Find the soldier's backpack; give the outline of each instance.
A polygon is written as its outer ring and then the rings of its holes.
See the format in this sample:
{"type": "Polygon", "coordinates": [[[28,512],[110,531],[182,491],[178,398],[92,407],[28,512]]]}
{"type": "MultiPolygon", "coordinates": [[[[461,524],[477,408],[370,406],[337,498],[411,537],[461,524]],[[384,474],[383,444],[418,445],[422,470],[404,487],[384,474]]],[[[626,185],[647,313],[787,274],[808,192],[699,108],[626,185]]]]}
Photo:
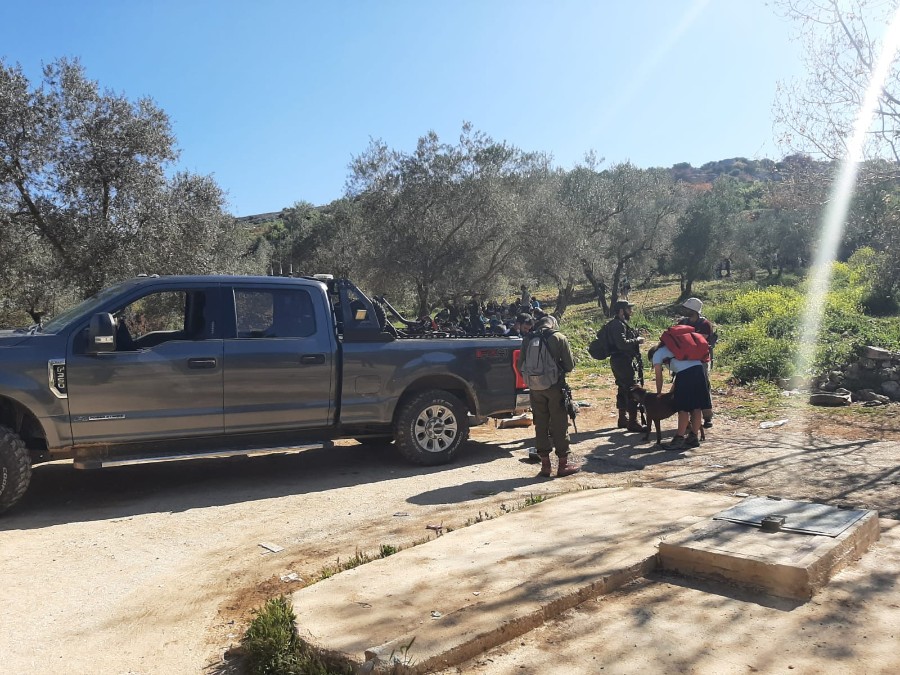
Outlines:
{"type": "Polygon", "coordinates": [[[548,389],[560,381],[560,368],[555,359],[551,354],[542,330],[540,333],[527,337],[527,343],[524,347],[525,351],[525,356],[522,367],[522,374],[528,388],[537,391],[548,389]]]}
{"type": "Polygon", "coordinates": [[[710,349],[706,338],[695,330],[692,326],[684,325],[674,325],[664,331],[659,339],[671,351],[677,360],[697,360],[705,363],[710,361],[710,349]]]}
{"type": "Polygon", "coordinates": [[[591,357],[597,360],[606,360],[611,354],[607,328],[610,322],[607,322],[597,331],[596,338],[589,343],[588,347],[588,351],[591,357]]]}

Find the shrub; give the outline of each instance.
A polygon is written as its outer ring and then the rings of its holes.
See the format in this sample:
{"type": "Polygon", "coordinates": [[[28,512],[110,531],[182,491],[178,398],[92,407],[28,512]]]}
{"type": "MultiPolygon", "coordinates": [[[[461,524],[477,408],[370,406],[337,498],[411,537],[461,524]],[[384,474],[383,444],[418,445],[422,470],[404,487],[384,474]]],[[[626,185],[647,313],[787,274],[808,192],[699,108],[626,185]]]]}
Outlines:
{"type": "Polygon", "coordinates": [[[248,672],[252,675],[330,675],[341,671],[328,666],[310,647],[300,639],[295,630],[296,616],[288,599],[284,596],[268,600],[252,621],[242,640],[244,651],[246,655],[248,672]]]}
{"type": "Polygon", "coordinates": [[[738,295],[731,300],[716,308],[710,314],[710,318],[719,323],[732,324],[749,323],[776,310],[789,314],[799,315],[802,310],[803,296],[795,290],[783,287],[771,287],[766,289],[749,291],[738,295]]]}
{"type": "Polygon", "coordinates": [[[737,356],[732,368],[733,375],[742,382],[748,382],[756,380],[775,380],[779,378],[788,377],[793,373],[793,361],[795,353],[794,342],[788,340],[765,337],[752,343],[749,349],[737,356]]]}
{"type": "Polygon", "coordinates": [[[865,291],[860,302],[861,306],[869,313],[878,316],[888,316],[900,312],[900,305],[895,295],[883,289],[876,288],[872,288],[865,291]]]}

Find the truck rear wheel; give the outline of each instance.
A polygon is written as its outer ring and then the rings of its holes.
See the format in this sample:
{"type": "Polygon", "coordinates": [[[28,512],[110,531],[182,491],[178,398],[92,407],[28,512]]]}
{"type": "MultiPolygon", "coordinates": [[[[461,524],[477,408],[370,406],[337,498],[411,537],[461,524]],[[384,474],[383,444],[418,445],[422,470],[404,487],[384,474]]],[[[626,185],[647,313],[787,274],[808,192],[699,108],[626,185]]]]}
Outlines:
{"type": "Polygon", "coordinates": [[[18,435],[9,428],[0,426],[0,513],[14,505],[24,494],[29,484],[31,475],[31,464],[29,454],[24,443],[18,435]]]}
{"type": "Polygon", "coordinates": [[[396,444],[402,455],[410,461],[423,465],[436,465],[450,462],[459,448],[468,438],[468,424],[467,411],[457,397],[442,390],[428,390],[416,394],[404,403],[397,417],[395,432],[396,444]]]}

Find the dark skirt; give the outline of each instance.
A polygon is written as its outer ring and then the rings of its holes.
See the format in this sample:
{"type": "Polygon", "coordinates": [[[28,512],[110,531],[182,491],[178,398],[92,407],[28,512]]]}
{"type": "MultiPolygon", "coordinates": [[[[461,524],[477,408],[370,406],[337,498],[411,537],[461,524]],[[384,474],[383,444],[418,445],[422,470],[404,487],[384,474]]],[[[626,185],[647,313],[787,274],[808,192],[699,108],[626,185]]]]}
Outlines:
{"type": "Polygon", "coordinates": [[[689,411],[707,409],[712,407],[707,381],[705,366],[699,365],[691,367],[676,374],[674,385],[674,404],[677,411],[689,411]]]}

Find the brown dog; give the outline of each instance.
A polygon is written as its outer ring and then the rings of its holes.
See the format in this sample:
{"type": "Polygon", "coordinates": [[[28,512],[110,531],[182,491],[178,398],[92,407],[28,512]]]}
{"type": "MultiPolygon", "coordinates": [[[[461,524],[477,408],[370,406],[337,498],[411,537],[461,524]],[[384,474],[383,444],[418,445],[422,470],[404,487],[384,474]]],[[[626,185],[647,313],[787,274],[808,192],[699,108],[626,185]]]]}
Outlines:
{"type": "MultiPolygon", "coordinates": [[[[657,445],[661,445],[661,438],[660,421],[676,414],[674,403],[674,396],[671,391],[661,394],[651,393],[639,385],[633,385],[629,393],[631,400],[635,403],[643,406],[647,420],[647,432],[643,440],[648,442],[651,431],[651,422],[655,425],[657,440],[657,445]]],[[[705,441],[705,431],[701,425],[700,432],[700,438],[705,441]]]]}

